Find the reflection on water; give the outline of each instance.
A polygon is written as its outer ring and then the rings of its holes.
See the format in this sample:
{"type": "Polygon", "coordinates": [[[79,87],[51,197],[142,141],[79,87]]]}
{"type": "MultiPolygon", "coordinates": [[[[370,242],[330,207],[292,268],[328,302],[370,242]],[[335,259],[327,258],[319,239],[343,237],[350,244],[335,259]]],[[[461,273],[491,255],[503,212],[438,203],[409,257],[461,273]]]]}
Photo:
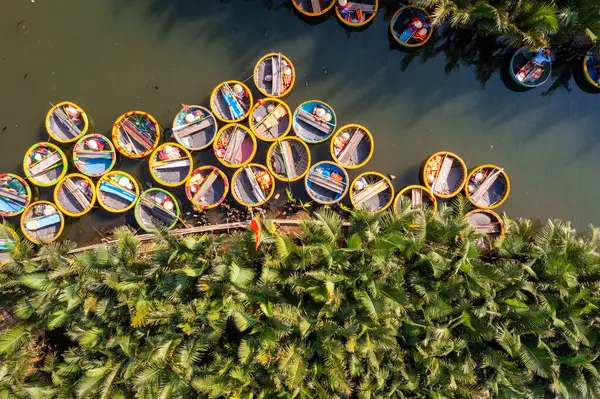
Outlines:
{"type": "MultiPolygon", "coordinates": [[[[0,172],[18,172],[25,150],[35,142],[48,139],[42,123],[50,102],[73,100],[91,114],[96,131],[107,135],[119,114],[136,108],[153,114],[167,128],[183,103],[205,105],[215,84],[228,79],[243,80],[251,76],[255,62],[266,52],[281,51],[293,60],[299,78],[287,101],[292,109],[307,99],[321,99],[334,107],[340,125],[356,123],[366,126],[375,136],[375,153],[368,165],[350,174],[350,178],[367,169],[396,175],[395,189],[418,182],[418,170],[423,159],[442,148],[459,154],[471,167],[490,162],[504,167],[511,179],[511,196],[501,208],[512,215],[539,218],[557,217],[574,220],[580,228],[589,222],[600,224],[596,205],[600,199],[600,188],[595,182],[600,156],[595,105],[599,98],[574,87],[570,76],[582,68],[578,59],[567,60],[560,49],[552,49],[555,57],[563,62],[555,64],[551,81],[540,89],[519,92],[508,90],[501,72],[511,55],[492,39],[470,37],[469,32],[439,30],[429,43],[412,53],[396,48],[389,39],[388,20],[396,9],[385,1],[374,22],[362,32],[347,32],[332,14],[321,23],[309,24],[299,17],[289,1],[198,0],[49,0],[30,2],[7,0],[0,14],[0,68],[2,72],[0,120],[0,172]]],[[[134,224],[132,217],[108,216],[98,209],[94,214],[72,222],[64,237],[79,238],[96,228],[127,222],[134,224]]],[[[152,182],[146,161],[121,160],[119,167],[140,177],[143,182],[152,182]]],[[[329,143],[311,146],[313,160],[329,159],[329,143]]],[[[219,164],[209,149],[195,154],[197,164],[219,164]]],[[[268,143],[261,143],[255,161],[264,163],[268,143]]],[[[291,185],[298,196],[305,198],[302,182],[291,185]]],[[[184,199],[183,188],[172,191],[184,199]]],[[[279,192],[287,186],[278,182],[279,192]]],[[[42,190],[47,199],[51,190],[42,190]]]]}

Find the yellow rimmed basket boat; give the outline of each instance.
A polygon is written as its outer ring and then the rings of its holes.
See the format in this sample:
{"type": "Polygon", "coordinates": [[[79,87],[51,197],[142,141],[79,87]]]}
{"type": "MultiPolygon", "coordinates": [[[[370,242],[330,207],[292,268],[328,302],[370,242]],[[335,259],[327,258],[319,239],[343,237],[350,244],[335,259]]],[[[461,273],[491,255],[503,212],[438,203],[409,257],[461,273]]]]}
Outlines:
{"type": "Polygon", "coordinates": [[[51,138],[61,143],[72,143],[87,133],[90,123],[88,116],[81,107],[72,102],[64,101],[51,107],[46,116],[45,126],[47,131],[51,138]]]}
{"type": "Polygon", "coordinates": [[[337,121],[335,113],[332,107],[324,102],[317,100],[309,100],[299,105],[296,109],[293,115],[293,128],[296,135],[304,141],[310,144],[317,144],[325,141],[335,132],[337,121]]]}
{"type": "Polygon", "coordinates": [[[347,193],[350,182],[348,174],[343,167],[335,163],[327,161],[322,161],[312,166],[305,177],[305,187],[308,194],[313,200],[321,204],[326,205],[334,204],[342,200],[347,193]]]}
{"type": "Polygon", "coordinates": [[[204,107],[196,105],[188,105],[182,104],[182,108],[173,120],[172,128],[173,136],[177,142],[192,151],[198,151],[210,147],[215,137],[218,127],[217,120],[211,111],[204,107]]]}
{"type": "Polygon", "coordinates": [[[335,8],[336,15],[341,22],[346,25],[353,28],[358,28],[366,25],[374,19],[377,13],[379,6],[379,0],[356,0],[352,1],[342,0],[338,2],[335,8]]]}
{"type": "Polygon", "coordinates": [[[32,190],[28,183],[24,179],[17,175],[9,173],[0,174],[0,217],[6,218],[16,216],[22,213],[30,204],[33,198],[32,190]]]}
{"type": "Polygon", "coordinates": [[[411,208],[414,210],[422,210],[429,209],[432,211],[431,220],[437,211],[437,201],[435,197],[427,187],[418,185],[410,185],[400,190],[396,196],[394,203],[394,212],[396,217],[400,217],[403,207],[404,200],[410,199],[411,203],[411,208]]]}
{"type": "Polygon", "coordinates": [[[374,149],[374,140],[372,134],[363,126],[355,124],[350,124],[342,127],[336,132],[332,138],[330,148],[331,155],[334,161],[338,163],[347,169],[357,169],[365,165],[371,159],[374,149]]]}
{"type": "Polygon", "coordinates": [[[158,145],[161,139],[161,127],[153,116],[143,111],[136,110],[121,115],[115,122],[112,129],[112,139],[118,151],[123,155],[130,158],[137,159],[143,158],[149,155],[158,145]]]}
{"type": "Polygon", "coordinates": [[[420,47],[429,41],[433,33],[434,28],[431,24],[431,19],[430,15],[426,10],[410,5],[406,5],[395,12],[390,21],[390,32],[395,41],[401,45],[410,48],[420,47]]]}
{"type": "Polygon", "coordinates": [[[28,240],[35,244],[47,244],[56,240],[62,233],[64,228],[65,222],[63,214],[59,211],[55,204],[48,201],[38,201],[30,205],[22,214],[20,224],[22,232],[28,240]]]}
{"type": "Polygon", "coordinates": [[[275,183],[274,178],[265,166],[256,163],[252,163],[238,169],[234,174],[232,178],[232,194],[237,202],[244,206],[251,207],[259,206],[265,204],[273,195],[275,187],[275,183]]]}
{"type": "Polygon", "coordinates": [[[350,200],[353,206],[357,209],[364,209],[370,212],[375,213],[380,212],[388,208],[392,203],[394,199],[394,189],[391,180],[385,176],[377,172],[365,172],[355,178],[351,185],[349,193],[350,200]]]}
{"type": "Polygon", "coordinates": [[[223,171],[216,167],[208,165],[197,168],[193,171],[190,178],[186,183],[185,189],[187,197],[194,206],[204,209],[209,209],[219,206],[225,199],[229,190],[229,180],[223,171]]]}
{"type": "Polygon", "coordinates": [[[249,121],[249,125],[252,132],[260,140],[268,142],[272,142],[287,135],[290,131],[292,126],[291,111],[287,104],[280,100],[274,99],[259,99],[251,111],[251,117],[249,121]]]}
{"type": "Polygon", "coordinates": [[[589,83],[597,89],[600,89],[600,53],[593,51],[589,51],[585,56],[583,62],[583,72],[586,79],[588,83],[589,83]]]}
{"type": "Polygon", "coordinates": [[[288,94],[292,89],[294,85],[296,76],[294,67],[290,59],[281,53],[269,53],[261,58],[257,63],[254,69],[254,82],[260,93],[267,97],[280,98],[288,94]]]}
{"type": "Polygon", "coordinates": [[[243,120],[248,116],[253,105],[253,98],[250,89],[242,82],[235,80],[229,80],[218,84],[213,91],[210,98],[210,106],[213,113],[217,118],[223,122],[228,123],[239,122],[243,120]]]}
{"type": "Polygon", "coordinates": [[[502,218],[498,214],[491,210],[485,209],[478,209],[470,212],[465,215],[465,219],[474,226],[476,233],[484,235],[476,240],[476,244],[482,251],[488,251],[491,249],[493,241],[505,235],[505,230],[502,218]]]}
{"type": "Polygon", "coordinates": [[[101,177],[97,184],[96,189],[97,199],[102,208],[111,213],[123,213],[133,208],[137,202],[140,192],[139,185],[135,178],[126,172],[118,171],[112,171],[101,177]]]}
{"type": "Polygon", "coordinates": [[[469,174],[465,186],[465,194],[471,203],[478,208],[487,209],[493,209],[501,205],[505,202],[510,192],[510,182],[508,176],[503,169],[495,165],[488,164],[475,167],[469,174]]]}
{"type": "Polygon", "coordinates": [[[73,151],[73,158],[76,168],[85,175],[91,177],[99,177],[110,171],[115,166],[117,158],[116,151],[114,146],[110,139],[98,133],[84,136],[75,144],[73,151]]]}
{"type": "Polygon", "coordinates": [[[183,146],[177,143],[170,142],[159,145],[149,158],[149,169],[155,181],[167,187],[176,187],[185,183],[192,173],[193,167],[193,158],[189,151],[183,146]]]}
{"type": "Polygon", "coordinates": [[[292,0],[292,3],[296,10],[302,14],[308,17],[317,17],[322,16],[329,12],[333,8],[337,2],[337,0],[292,0]]]}
{"type": "Polygon", "coordinates": [[[0,226],[0,267],[11,261],[13,255],[17,250],[20,243],[20,238],[16,231],[5,223],[0,226]]]}
{"type": "Polygon", "coordinates": [[[148,232],[153,232],[163,230],[170,230],[176,225],[181,216],[181,208],[177,199],[174,195],[160,188],[152,188],[143,192],[139,197],[134,209],[134,216],[139,226],[144,230],[148,232]]]}
{"type": "Polygon", "coordinates": [[[23,168],[27,179],[35,185],[43,187],[49,187],[55,185],[67,173],[68,165],[67,158],[63,150],[51,143],[47,142],[41,142],[35,144],[26,151],[23,162],[23,168]]]}
{"type": "Polygon", "coordinates": [[[257,150],[257,143],[255,137],[246,126],[237,123],[233,123],[224,126],[219,130],[213,144],[213,148],[215,155],[220,162],[224,165],[231,168],[237,168],[245,165],[251,162],[255,155],[257,150]]]}
{"type": "Polygon", "coordinates": [[[80,217],[86,214],[92,210],[94,206],[96,198],[96,192],[94,182],[87,176],[77,173],[65,175],[56,186],[54,192],[54,201],[59,210],[64,214],[71,217],[80,217]]]}
{"type": "Polygon", "coordinates": [[[451,198],[457,195],[463,189],[467,176],[467,169],[465,163],[458,155],[446,151],[442,151],[434,154],[427,159],[424,164],[422,177],[423,183],[435,196],[442,198],[451,198]]]}
{"type": "Polygon", "coordinates": [[[299,180],[306,175],[310,167],[311,161],[311,157],[309,149],[306,143],[296,137],[288,137],[278,140],[272,144],[268,150],[267,155],[267,166],[272,174],[280,181],[289,182],[293,182],[299,180]]]}

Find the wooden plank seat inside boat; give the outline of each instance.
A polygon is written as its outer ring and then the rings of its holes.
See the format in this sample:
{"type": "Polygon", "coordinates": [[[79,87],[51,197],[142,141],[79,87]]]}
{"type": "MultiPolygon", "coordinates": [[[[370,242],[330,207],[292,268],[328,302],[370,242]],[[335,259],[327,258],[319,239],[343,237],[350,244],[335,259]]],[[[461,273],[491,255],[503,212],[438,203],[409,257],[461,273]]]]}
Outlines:
{"type": "Polygon", "coordinates": [[[335,130],[336,124],[336,119],[335,114],[332,108],[321,101],[311,100],[300,105],[294,112],[293,125],[294,130],[298,137],[309,143],[319,143],[325,141],[332,135],[335,130]]]}
{"type": "Polygon", "coordinates": [[[80,107],[73,103],[66,101],[52,106],[47,115],[46,120],[46,127],[47,131],[52,138],[62,143],[69,143],[78,139],[87,132],[89,124],[88,118],[86,114],[80,107]]]}
{"type": "Polygon", "coordinates": [[[105,175],[98,181],[97,190],[97,195],[98,201],[103,208],[113,213],[122,213],[134,207],[139,195],[139,186],[135,179],[130,175],[124,172],[119,171],[115,171],[105,175]]]}
{"type": "Polygon", "coordinates": [[[289,93],[292,88],[295,81],[294,69],[290,59],[281,53],[269,53],[261,58],[257,63],[254,69],[254,82],[260,93],[268,97],[279,98],[289,93]]]}
{"type": "Polygon", "coordinates": [[[22,213],[29,204],[32,199],[32,191],[27,182],[19,176],[9,173],[0,174],[0,217],[9,217],[16,216],[22,213]]]}
{"type": "Polygon", "coordinates": [[[213,144],[215,156],[225,165],[229,167],[239,167],[251,161],[256,152],[257,146],[256,139],[249,129],[242,125],[236,123],[234,124],[229,124],[221,128],[218,133],[213,144]]]}
{"type": "Polygon", "coordinates": [[[210,104],[212,111],[217,118],[225,122],[239,122],[247,117],[252,107],[252,95],[247,86],[240,82],[231,80],[220,84],[213,90],[211,95],[210,104]]]}
{"type": "Polygon", "coordinates": [[[476,240],[476,245],[481,249],[486,251],[491,248],[491,243],[490,239],[494,239],[504,235],[504,226],[501,217],[493,211],[489,210],[477,209],[466,214],[464,218],[475,227],[476,233],[486,235],[477,239],[476,240]]]}
{"type": "Polygon", "coordinates": [[[314,17],[322,15],[329,11],[337,2],[337,0],[293,0],[294,7],[304,15],[314,17]]]}
{"type": "Polygon", "coordinates": [[[209,165],[198,168],[192,172],[191,176],[186,183],[186,194],[189,200],[195,205],[205,209],[209,209],[218,206],[225,198],[229,189],[229,183],[226,175],[218,168],[209,165]]]}
{"type": "Polygon", "coordinates": [[[442,198],[450,198],[458,194],[464,186],[467,176],[466,164],[455,154],[445,151],[434,154],[426,160],[423,170],[423,183],[435,195],[442,198]]]}
{"type": "Polygon", "coordinates": [[[49,243],[55,240],[62,232],[64,225],[64,218],[61,212],[57,209],[55,205],[47,201],[40,201],[30,205],[21,216],[21,228],[24,235],[31,241],[36,244],[49,243]]]}
{"type": "Polygon", "coordinates": [[[288,106],[280,100],[274,99],[267,99],[257,102],[252,111],[251,125],[251,130],[256,134],[258,138],[267,141],[273,141],[288,134],[291,128],[291,112],[288,106]]]}
{"type": "Polygon", "coordinates": [[[29,148],[26,153],[23,162],[23,167],[25,174],[30,181],[39,186],[51,186],[57,183],[59,179],[63,177],[66,173],[68,165],[66,157],[63,151],[52,143],[47,142],[43,143],[38,143],[29,148]]]}
{"type": "MultiPolygon", "coordinates": [[[[433,218],[437,210],[437,202],[435,197],[431,195],[431,193],[427,187],[416,185],[411,185],[401,189],[398,193],[394,202],[394,212],[398,218],[403,212],[407,202],[410,202],[410,209],[417,210],[431,210],[431,214],[430,218],[433,218]]],[[[415,218],[419,217],[419,215],[414,215],[415,218]]],[[[416,218],[415,223],[420,221],[416,218]]]]}
{"type": "Polygon", "coordinates": [[[152,176],[159,183],[171,187],[182,185],[187,180],[193,169],[193,159],[190,153],[186,148],[179,144],[170,142],[163,144],[156,148],[149,160],[149,166],[152,176]]]}
{"type": "Polygon", "coordinates": [[[347,172],[340,166],[332,162],[322,161],[310,168],[305,178],[305,184],[307,192],[314,200],[322,204],[332,204],[338,202],[344,197],[348,190],[349,180],[347,172]]]}
{"type": "Polygon", "coordinates": [[[234,175],[232,179],[232,189],[234,197],[241,204],[245,206],[258,206],[267,202],[270,198],[274,190],[274,179],[268,170],[264,166],[257,164],[249,164],[239,169],[234,175]]]}
{"type": "Polygon", "coordinates": [[[114,166],[116,162],[116,151],[111,141],[106,137],[100,134],[89,134],[81,138],[75,145],[73,151],[73,157],[74,163],[78,170],[85,175],[92,177],[99,177],[111,170],[114,166]]]}
{"type": "Polygon", "coordinates": [[[365,127],[355,124],[352,124],[341,127],[334,135],[331,142],[331,155],[336,161],[346,168],[351,169],[356,169],[365,165],[370,159],[373,153],[374,147],[373,139],[371,134],[365,127]]]}
{"type": "Polygon", "coordinates": [[[64,213],[72,217],[78,217],[83,215],[90,211],[93,206],[95,199],[95,188],[91,179],[83,175],[77,174],[71,174],[64,177],[57,185],[55,189],[54,198],[57,207],[64,213]]]}
{"type": "Polygon", "coordinates": [[[171,193],[159,188],[151,188],[141,194],[139,200],[136,204],[134,214],[139,225],[146,231],[153,231],[159,229],[170,229],[174,227],[179,219],[180,209],[176,198],[171,193]]]}
{"type": "Polygon", "coordinates": [[[183,105],[183,107],[175,117],[172,126],[173,135],[178,143],[190,150],[200,150],[206,148],[212,144],[217,131],[217,124],[215,116],[209,110],[204,107],[195,105],[183,105]]]}
{"type": "Polygon", "coordinates": [[[310,153],[307,144],[295,137],[289,137],[278,141],[271,146],[267,154],[267,159],[269,170],[274,174],[277,179],[288,182],[296,181],[303,177],[307,172],[310,165],[310,153]]]}
{"type": "Polygon", "coordinates": [[[353,182],[350,191],[350,198],[355,208],[363,208],[371,212],[378,212],[384,210],[390,205],[394,198],[393,187],[390,180],[386,177],[376,172],[367,172],[358,176],[353,182]]]}
{"type": "Polygon", "coordinates": [[[489,209],[498,207],[505,201],[508,196],[510,188],[508,177],[503,168],[498,167],[494,165],[483,165],[476,168],[469,174],[465,188],[466,195],[472,204],[480,208],[489,209]]]}
{"type": "Polygon", "coordinates": [[[161,137],[160,127],[156,119],[146,112],[140,111],[132,111],[120,116],[116,121],[112,130],[112,135],[113,141],[119,152],[128,157],[136,159],[146,157],[157,147],[161,137]]]}

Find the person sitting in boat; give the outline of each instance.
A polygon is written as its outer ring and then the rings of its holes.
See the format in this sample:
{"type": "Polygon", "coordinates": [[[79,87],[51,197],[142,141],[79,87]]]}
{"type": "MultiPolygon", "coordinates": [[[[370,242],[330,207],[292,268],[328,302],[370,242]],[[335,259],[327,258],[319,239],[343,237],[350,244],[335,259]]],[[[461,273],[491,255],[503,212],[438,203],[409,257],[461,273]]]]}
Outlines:
{"type": "Polygon", "coordinates": [[[419,41],[423,41],[427,38],[428,32],[427,28],[423,27],[424,28],[419,29],[413,36],[414,39],[419,41]]]}
{"type": "Polygon", "coordinates": [[[540,49],[537,54],[534,58],[533,61],[540,66],[544,63],[549,63],[551,62],[550,55],[550,50],[548,49],[540,49]]]}
{"type": "Polygon", "coordinates": [[[79,117],[81,113],[82,112],[75,107],[71,105],[67,105],[65,108],[65,111],[66,113],[72,121],[76,122],[79,121],[79,117]]]}

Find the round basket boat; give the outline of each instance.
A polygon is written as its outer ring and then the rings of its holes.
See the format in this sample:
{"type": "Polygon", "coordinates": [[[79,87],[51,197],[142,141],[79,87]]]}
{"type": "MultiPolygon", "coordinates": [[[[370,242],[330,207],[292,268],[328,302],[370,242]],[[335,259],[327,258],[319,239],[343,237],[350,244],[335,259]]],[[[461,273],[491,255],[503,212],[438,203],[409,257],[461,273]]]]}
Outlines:
{"type": "Polygon", "coordinates": [[[32,191],[28,183],[22,177],[9,173],[0,174],[0,217],[6,218],[16,216],[22,213],[29,205],[33,197],[32,191]]]}
{"type": "Polygon", "coordinates": [[[372,21],[376,16],[379,6],[379,0],[355,0],[353,1],[345,1],[346,5],[342,6],[339,1],[337,5],[336,4],[335,11],[338,19],[344,24],[350,27],[356,28],[364,26],[372,21]]]}
{"type": "Polygon", "coordinates": [[[62,233],[65,223],[63,214],[57,208],[54,204],[48,201],[38,201],[30,205],[22,214],[20,224],[22,232],[28,240],[35,244],[47,244],[56,240],[62,233]]]}
{"type": "Polygon", "coordinates": [[[260,140],[272,142],[287,135],[291,129],[291,111],[287,104],[280,100],[276,99],[260,99],[254,106],[251,112],[251,117],[249,121],[249,125],[251,130],[260,140]]]}
{"type": "Polygon", "coordinates": [[[257,63],[254,70],[254,82],[259,91],[266,97],[280,98],[288,94],[293,88],[295,81],[295,69],[290,59],[281,53],[269,53],[261,58],[257,63]]]}
{"type": "Polygon", "coordinates": [[[193,169],[193,157],[187,149],[178,143],[169,142],[161,145],[153,152],[149,159],[149,169],[154,180],[163,185],[170,187],[175,187],[184,184],[191,174],[193,169]]]}
{"type": "Polygon", "coordinates": [[[388,208],[392,203],[394,199],[394,191],[392,183],[390,179],[379,173],[375,172],[365,172],[355,178],[351,185],[349,193],[350,200],[353,206],[357,209],[363,209],[375,213],[380,212],[388,208]]]}
{"type": "Polygon", "coordinates": [[[467,177],[465,188],[465,194],[471,203],[478,208],[487,209],[492,209],[501,205],[508,197],[510,190],[510,182],[508,177],[503,168],[490,164],[477,167],[471,171],[467,177]]]}
{"type": "Polygon", "coordinates": [[[123,155],[130,158],[137,159],[143,158],[149,155],[158,145],[161,139],[161,131],[160,126],[154,117],[147,113],[142,111],[131,111],[120,116],[116,121],[112,129],[112,139],[118,151],[123,155]]]}
{"type": "Polygon", "coordinates": [[[226,123],[240,122],[246,118],[250,113],[253,103],[253,98],[250,89],[242,82],[234,80],[229,80],[218,84],[213,91],[210,98],[210,107],[215,116],[220,120],[226,123]]]}
{"type": "Polygon", "coordinates": [[[296,10],[302,14],[308,17],[318,17],[323,15],[329,12],[336,4],[337,0],[291,0],[296,10]]]}
{"type": "Polygon", "coordinates": [[[211,165],[207,165],[196,169],[192,172],[190,179],[186,183],[185,189],[187,197],[194,206],[204,209],[210,209],[216,207],[222,203],[228,194],[229,188],[229,180],[223,171],[211,165]]]}
{"type": "Polygon", "coordinates": [[[501,217],[498,214],[491,210],[478,209],[470,212],[465,215],[465,219],[471,223],[475,228],[476,233],[484,235],[476,240],[476,244],[481,250],[488,251],[491,249],[493,240],[504,236],[505,232],[504,224],[501,217]]]}
{"type": "Polygon", "coordinates": [[[426,10],[411,5],[407,5],[396,11],[390,21],[390,32],[395,41],[401,45],[406,47],[413,48],[420,47],[429,41],[433,33],[433,27],[431,24],[431,18],[429,14],[426,10]]]}
{"type": "Polygon", "coordinates": [[[111,213],[123,213],[133,208],[136,203],[140,193],[139,185],[135,178],[129,174],[121,171],[111,171],[100,178],[96,187],[97,200],[101,207],[111,213]]]}
{"type": "Polygon", "coordinates": [[[249,207],[259,206],[265,204],[273,195],[275,187],[275,182],[273,177],[265,166],[255,163],[251,163],[237,170],[232,177],[232,194],[236,201],[242,205],[249,207]]]}
{"type": "Polygon", "coordinates": [[[105,136],[96,133],[87,135],[81,138],[75,145],[73,151],[73,157],[74,163],[77,169],[86,176],[95,177],[101,176],[110,171],[116,163],[116,151],[112,142],[105,136]]]}
{"type": "Polygon", "coordinates": [[[583,63],[583,69],[584,75],[587,81],[593,86],[600,89],[600,54],[593,51],[590,51],[585,55],[583,63]]]}
{"type": "Polygon", "coordinates": [[[49,187],[54,185],[67,173],[68,165],[67,158],[64,152],[60,148],[53,144],[48,142],[41,142],[34,145],[27,150],[23,162],[23,168],[27,179],[35,185],[43,187],[49,187]]]}
{"type": "Polygon", "coordinates": [[[4,265],[12,260],[12,256],[17,249],[20,241],[18,234],[10,227],[3,223],[0,227],[0,266],[4,265]]]}
{"type": "Polygon", "coordinates": [[[239,124],[229,124],[222,127],[218,132],[213,145],[215,155],[220,162],[224,165],[231,168],[237,168],[245,165],[251,162],[255,155],[257,150],[257,143],[254,136],[247,127],[239,124]]]}
{"type": "Polygon", "coordinates": [[[411,185],[406,187],[405,187],[398,193],[394,202],[394,212],[396,217],[400,217],[404,201],[410,199],[411,207],[414,210],[432,209],[431,219],[437,211],[437,201],[428,188],[424,186],[416,185],[411,185]]]}
{"type": "Polygon", "coordinates": [[[74,173],[65,176],[56,186],[54,192],[54,201],[59,210],[64,214],[71,217],[79,217],[85,215],[93,208],[96,198],[96,193],[93,181],[87,176],[78,173],[74,173]]]}
{"type": "Polygon", "coordinates": [[[267,153],[267,165],[270,171],[278,180],[286,182],[293,182],[299,180],[306,175],[310,167],[311,161],[311,157],[309,149],[306,143],[295,137],[287,137],[276,142],[271,145],[267,153]]]}
{"type": "Polygon", "coordinates": [[[314,201],[325,205],[334,204],[342,200],[348,191],[349,179],[348,175],[344,168],[337,164],[327,161],[322,161],[312,166],[305,177],[305,187],[308,194],[314,201]]]}
{"type": "Polygon", "coordinates": [[[182,103],[183,108],[174,118],[172,126],[173,136],[177,142],[192,151],[197,151],[209,148],[213,141],[218,128],[217,120],[210,110],[204,107],[196,105],[183,105],[182,103]]]}
{"type": "Polygon", "coordinates": [[[152,188],[143,192],[140,196],[135,206],[134,213],[135,218],[139,226],[144,230],[148,232],[153,232],[159,230],[171,230],[177,223],[181,214],[180,206],[176,197],[172,194],[160,188],[152,188]]]}
{"type": "Polygon", "coordinates": [[[342,127],[336,132],[332,138],[330,149],[331,155],[334,161],[338,163],[347,169],[357,169],[365,165],[371,159],[374,149],[374,141],[372,136],[368,129],[360,125],[354,124],[350,124],[342,127]]]}
{"type": "Polygon", "coordinates": [[[517,50],[511,59],[509,68],[511,76],[518,85],[528,88],[533,88],[538,87],[547,82],[551,75],[552,67],[550,56],[550,51],[546,49],[542,49],[537,52],[531,51],[526,48],[522,48],[517,50]]]}
{"type": "Polygon", "coordinates": [[[316,100],[310,100],[299,105],[296,109],[293,116],[293,126],[295,134],[309,144],[314,144],[326,141],[335,131],[337,120],[333,108],[324,102],[316,100]]]}
{"type": "Polygon", "coordinates": [[[77,104],[66,101],[53,106],[47,114],[45,123],[47,131],[51,138],[61,143],[70,143],[75,141],[87,133],[90,123],[87,115],[77,104]]]}
{"type": "Polygon", "coordinates": [[[455,196],[463,189],[467,175],[467,169],[463,160],[455,154],[446,151],[442,151],[434,154],[427,159],[424,164],[422,177],[423,183],[435,196],[442,198],[450,198],[455,196]]]}

